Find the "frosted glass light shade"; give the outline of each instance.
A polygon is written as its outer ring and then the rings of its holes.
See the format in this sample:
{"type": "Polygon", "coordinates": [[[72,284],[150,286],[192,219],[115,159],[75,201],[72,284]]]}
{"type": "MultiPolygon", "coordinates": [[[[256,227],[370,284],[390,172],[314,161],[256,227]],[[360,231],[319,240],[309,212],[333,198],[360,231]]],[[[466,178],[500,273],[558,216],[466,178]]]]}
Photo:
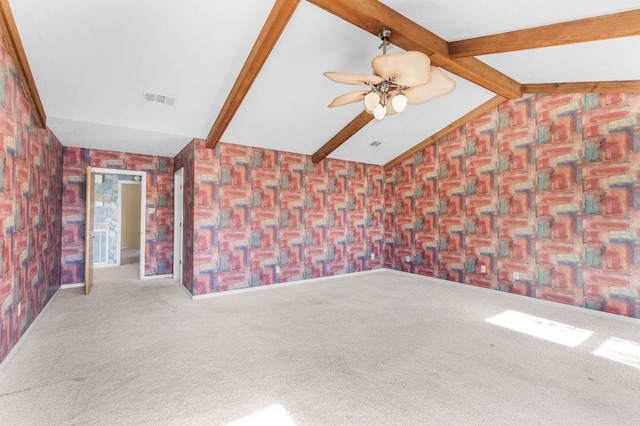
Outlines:
{"type": "Polygon", "coordinates": [[[375,92],[369,92],[365,97],[364,99],[365,107],[368,111],[372,111],[379,105],[380,99],[379,95],[375,92]]]}
{"type": "Polygon", "coordinates": [[[407,102],[407,98],[404,94],[400,93],[396,95],[395,95],[392,100],[392,105],[393,109],[397,112],[401,112],[406,108],[407,102]]]}
{"type": "Polygon", "coordinates": [[[380,104],[379,104],[374,108],[373,113],[374,117],[378,120],[381,120],[386,114],[387,110],[386,106],[384,106],[380,104]]]}

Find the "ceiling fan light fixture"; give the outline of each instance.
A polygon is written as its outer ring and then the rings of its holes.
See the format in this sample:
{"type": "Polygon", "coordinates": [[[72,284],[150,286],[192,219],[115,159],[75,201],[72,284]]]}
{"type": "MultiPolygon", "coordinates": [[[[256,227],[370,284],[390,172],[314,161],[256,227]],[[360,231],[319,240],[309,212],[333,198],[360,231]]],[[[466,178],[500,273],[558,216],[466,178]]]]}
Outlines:
{"type": "Polygon", "coordinates": [[[349,84],[360,84],[369,86],[368,91],[348,93],[335,98],[329,106],[339,106],[363,100],[366,112],[374,115],[379,121],[387,115],[393,115],[404,111],[407,105],[423,103],[451,92],[455,87],[455,81],[447,76],[439,69],[431,64],[430,58],[424,53],[417,51],[408,51],[398,54],[386,55],[392,30],[384,29],[379,32],[383,54],[374,57],[370,64],[373,69],[373,75],[365,74],[355,74],[335,72],[325,72],[324,75],[335,82],[349,84]]]}
{"type": "Polygon", "coordinates": [[[399,113],[403,111],[406,107],[408,102],[407,97],[401,92],[394,96],[391,102],[394,110],[399,113]]]}
{"type": "Polygon", "coordinates": [[[373,110],[373,114],[376,119],[380,120],[384,118],[387,112],[387,107],[379,103],[373,110]]]}
{"type": "Polygon", "coordinates": [[[374,110],[380,103],[381,98],[380,97],[375,91],[371,91],[365,96],[364,100],[365,108],[369,111],[374,111],[374,110]]]}

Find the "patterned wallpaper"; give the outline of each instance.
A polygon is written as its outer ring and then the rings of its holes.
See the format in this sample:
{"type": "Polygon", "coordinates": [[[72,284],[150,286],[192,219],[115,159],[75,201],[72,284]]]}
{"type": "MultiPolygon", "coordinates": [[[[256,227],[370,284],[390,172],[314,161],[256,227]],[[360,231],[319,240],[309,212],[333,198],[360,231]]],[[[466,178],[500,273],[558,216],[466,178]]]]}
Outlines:
{"type": "Polygon", "coordinates": [[[35,120],[3,41],[0,36],[0,295],[0,362],[4,359],[60,286],[61,195],[62,189],[62,146],[52,132],[35,128],[35,120]]]}
{"type": "Polygon", "coordinates": [[[63,179],[64,188],[62,208],[62,284],[80,283],[84,281],[84,247],[86,166],[124,170],[147,171],[147,186],[146,191],[147,209],[155,207],[155,213],[146,212],[145,276],[172,274],[173,230],[173,159],[163,157],[79,148],[64,147],[63,179]]]}
{"type": "Polygon", "coordinates": [[[531,96],[503,103],[491,113],[475,120],[387,173],[385,199],[385,266],[429,276],[640,318],[640,94],[577,94],[556,96],[531,96]]]}
{"type": "MultiPolygon", "coordinates": [[[[326,160],[314,166],[309,156],[222,143],[213,150],[206,149],[203,141],[195,140],[193,144],[194,149],[193,194],[193,231],[193,280],[185,284],[195,295],[380,268],[383,243],[383,197],[384,175],[382,167],[337,160],[326,160]]],[[[182,152],[183,157],[191,156],[182,152]]]]}
{"type": "Polygon", "coordinates": [[[183,258],[182,281],[183,285],[193,294],[193,275],[194,271],[193,264],[194,228],[194,176],[195,154],[195,141],[191,141],[174,159],[175,172],[182,168],[183,170],[183,258]]]}

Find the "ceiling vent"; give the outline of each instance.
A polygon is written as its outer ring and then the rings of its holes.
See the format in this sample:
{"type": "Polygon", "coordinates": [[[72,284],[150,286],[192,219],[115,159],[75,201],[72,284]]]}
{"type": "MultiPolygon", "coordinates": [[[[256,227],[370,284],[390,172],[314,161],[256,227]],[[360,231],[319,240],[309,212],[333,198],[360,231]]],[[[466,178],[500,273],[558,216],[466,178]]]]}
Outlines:
{"type": "Polygon", "coordinates": [[[374,141],[370,143],[370,146],[376,148],[377,148],[384,144],[383,143],[378,141],[374,141]]]}
{"type": "Polygon", "coordinates": [[[148,92],[144,92],[144,100],[148,102],[152,102],[172,106],[174,105],[176,100],[175,97],[165,96],[167,95],[156,94],[148,92]]]}

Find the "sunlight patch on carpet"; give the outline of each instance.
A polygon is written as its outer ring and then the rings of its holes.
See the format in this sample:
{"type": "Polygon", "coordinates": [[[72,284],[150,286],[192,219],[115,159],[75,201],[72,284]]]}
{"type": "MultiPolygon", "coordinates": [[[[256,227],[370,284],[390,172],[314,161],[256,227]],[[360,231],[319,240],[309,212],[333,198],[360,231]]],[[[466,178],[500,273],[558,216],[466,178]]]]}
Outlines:
{"type": "Polygon", "coordinates": [[[277,403],[266,408],[230,423],[226,426],[249,426],[268,425],[291,426],[296,426],[286,409],[277,403]]]}
{"type": "Polygon", "coordinates": [[[505,311],[505,312],[485,320],[486,322],[535,337],[570,347],[576,347],[591,337],[593,332],[543,318],[537,317],[514,311],[505,311]]]}
{"type": "Polygon", "coordinates": [[[635,342],[612,337],[611,337],[606,341],[597,349],[593,353],[594,355],[640,369],[640,344],[635,342]]]}

